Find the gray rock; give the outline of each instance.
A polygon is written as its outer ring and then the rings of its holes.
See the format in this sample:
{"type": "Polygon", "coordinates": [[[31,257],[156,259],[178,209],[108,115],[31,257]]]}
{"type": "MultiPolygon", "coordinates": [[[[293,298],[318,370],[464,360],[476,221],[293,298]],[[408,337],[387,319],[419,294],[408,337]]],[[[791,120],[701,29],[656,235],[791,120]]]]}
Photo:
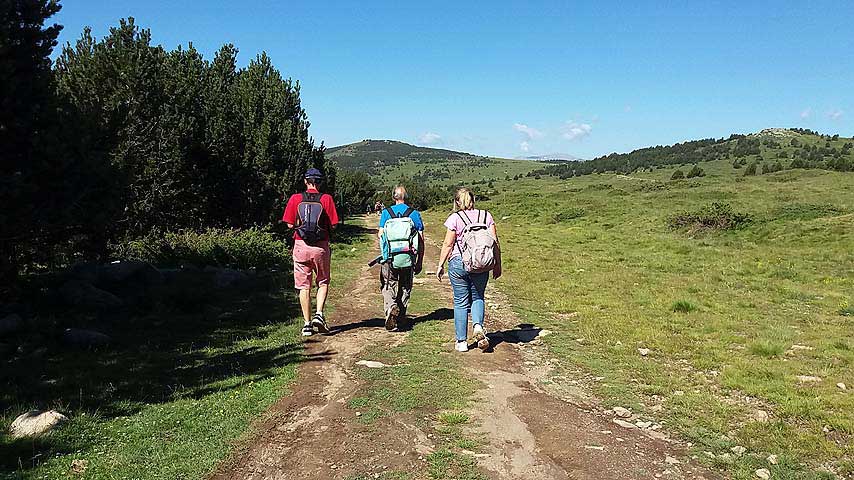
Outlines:
{"type": "Polygon", "coordinates": [[[68,418],[55,410],[43,411],[33,410],[19,416],[14,420],[9,429],[10,436],[14,439],[29,438],[34,438],[49,434],[55,428],[68,421],[68,418]]]}
{"type": "Polygon", "coordinates": [[[91,347],[107,345],[111,342],[111,338],[107,335],[96,331],[83,329],[69,328],[63,332],[62,340],[67,344],[80,347],[91,347]]]}
{"type": "Polygon", "coordinates": [[[141,261],[125,260],[100,266],[98,270],[98,278],[97,283],[103,287],[107,287],[114,284],[134,280],[147,284],[158,284],[163,282],[164,278],[163,274],[151,264],[141,261]]]}
{"type": "Polygon", "coordinates": [[[236,286],[248,280],[249,276],[243,272],[232,269],[221,269],[216,272],[214,276],[214,284],[219,288],[227,288],[236,286]]]}
{"type": "Polygon", "coordinates": [[[618,406],[613,408],[613,411],[616,417],[623,418],[628,418],[632,416],[632,412],[628,409],[623,407],[618,406]]]}
{"type": "Polygon", "coordinates": [[[15,314],[11,314],[0,319],[0,337],[6,335],[14,333],[20,330],[24,325],[23,319],[19,315],[15,314]]]}
{"type": "Polygon", "coordinates": [[[98,264],[93,262],[83,262],[73,265],[68,271],[68,276],[73,279],[84,281],[90,283],[95,283],[98,278],[98,264]]]}
{"type": "Polygon", "coordinates": [[[90,309],[105,310],[122,306],[122,301],[113,294],[95,287],[90,283],[80,280],[70,280],[61,287],[59,292],[63,300],[70,305],[90,309]]]}

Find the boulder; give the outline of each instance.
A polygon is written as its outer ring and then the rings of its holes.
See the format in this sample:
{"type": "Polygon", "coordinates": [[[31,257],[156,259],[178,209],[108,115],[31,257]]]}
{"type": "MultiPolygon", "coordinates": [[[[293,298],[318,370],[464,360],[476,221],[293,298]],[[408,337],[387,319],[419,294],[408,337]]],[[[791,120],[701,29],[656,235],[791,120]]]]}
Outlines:
{"type": "Polygon", "coordinates": [[[62,338],[63,342],[69,345],[81,347],[93,347],[106,345],[111,342],[111,338],[107,335],[96,331],[83,329],[69,328],[64,331],[62,338]]]}
{"type": "Polygon", "coordinates": [[[147,262],[128,260],[123,261],[119,261],[100,266],[98,270],[97,284],[105,288],[115,284],[122,283],[128,281],[136,281],[146,284],[158,284],[163,282],[165,276],[156,268],[147,262]]]}
{"type": "Polygon", "coordinates": [[[0,318],[0,337],[14,333],[20,330],[24,325],[23,319],[19,315],[15,314],[11,314],[4,317],[0,318]]]}
{"type": "Polygon", "coordinates": [[[758,469],[754,472],[757,478],[764,480],[769,480],[771,477],[770,471],[768,469],[763,468],[759,469],[758,469]]]}
{"type": "Polygon", "coordinates": [[[68,276],[73,279],[84,281],[90,283],[95,283],[98,278],[98,271],[99,267],[97,263],[93,262],[80,262],[70,267],[68,271],[68,276]]]}
{"type": "Polygon", "coordinates": [[[68,418],[55,410],[44,411],[36,410],[32,410],[17,417],[13,422],[9,429],[10,436],[14,439],[29,438],[34,438],[48,434],[54,429],[60,425],[68,421],[68,418]]]}
{"type": "Polygon", "coordinates": [[[122,301],[117,297],[111,293],[97,288],[90,283],[80,280],[70,280],[63,285],[59,291],[60,295],[64,301],[70,305],[88,309],[105,310],[122,306],[122,301]]]}
{"type": "Polygon", "coordinates": [[[237,270],[225,268],[217,271],[214,275],[214,284],[219,288],[227,288],[239,285],[248,279],[248,275],[245,273],[237,270]]]}

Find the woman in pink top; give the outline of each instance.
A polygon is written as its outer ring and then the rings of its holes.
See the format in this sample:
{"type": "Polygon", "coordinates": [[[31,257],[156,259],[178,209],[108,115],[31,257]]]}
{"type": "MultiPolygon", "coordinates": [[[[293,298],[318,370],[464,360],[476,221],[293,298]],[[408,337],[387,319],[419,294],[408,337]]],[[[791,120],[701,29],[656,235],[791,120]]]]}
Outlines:
{"type": "Polygon", "coordinates": [[[489,349],[489,340],[483,324],[485,315],[484,294],[490,272],[471,273],[465,270],[462,260],[459,236],[468,223],[485,223],[496,241],[495,246],[495,266],[492,271],[494,279],[498,279],[502,273],[500,251],[498,247],[496,227],[492,216],[488,211],[476,209],[474,196],[468,188],[460,188],[455,194],[455,212],[450,215],[444,224],[447,228],[437,267],[437,278],[441,281],[445,272],[444,263],[448,260],[448,275],[453,289],[456,344],[456,351],[464,352],[468,350],[467,333],[468,313],[471,312],[474,339],[480,349],[489,349]]]}

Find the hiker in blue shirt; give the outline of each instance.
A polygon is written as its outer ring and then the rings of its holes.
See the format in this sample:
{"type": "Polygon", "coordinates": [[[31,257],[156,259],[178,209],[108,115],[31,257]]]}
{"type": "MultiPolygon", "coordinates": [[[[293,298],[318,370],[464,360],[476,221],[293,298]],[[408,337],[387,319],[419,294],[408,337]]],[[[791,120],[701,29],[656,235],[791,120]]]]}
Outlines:
{"type": "MultiPolygon", "coordinates": [[[[380,281],[384,304],[385,320],[385,329],[390,330],[397,328],[399,321],[406,318],[406,313],[411,293],[414,276],[420,273],[423,263],[424,249],[423,222],[419,212],[406,204],[407,194],[404,186],[398,185],[393,192],[394,205],[381,211],[379,222],[379,235],[381,243],[388,240],[385,230],[386,224],[393,219],[397,227],[402,226],[404,233],[409,229],[414,229],[407,244],[402,249],[409,253],[394,262],[390,260],[383,263],[380,273],[380,281]],[[400,263],[404,266],[394,266],[400,263]]],[[[384,251],[388,251],[388,245],[383,245],[384,251]]],[[[389,233],[393,230],[389,226],[389,233]]],[[[399,232],[400,228],[394,228],[399,232]]]]}

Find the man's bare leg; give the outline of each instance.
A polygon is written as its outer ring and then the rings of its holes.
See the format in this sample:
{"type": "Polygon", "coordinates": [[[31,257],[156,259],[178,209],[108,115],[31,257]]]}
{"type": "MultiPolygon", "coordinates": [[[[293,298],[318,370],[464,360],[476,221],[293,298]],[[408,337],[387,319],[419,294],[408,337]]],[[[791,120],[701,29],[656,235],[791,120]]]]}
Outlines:
{"type": "MultiPolygon", "coordinates": [[[[323,284],[318,286],[316,297],[316,311],[322,313],[324,308],[328,292],[328,284],[323,284]]],[[[308,311],[304,309],[304,312],[308,311]]]]}
{"type": "Polygon", "coordinates": [[[308,324],[311,319],[311,292],[310,288],[306,289],[299,289],[299,296],[300,304],[305,323],[308,324]]]}

